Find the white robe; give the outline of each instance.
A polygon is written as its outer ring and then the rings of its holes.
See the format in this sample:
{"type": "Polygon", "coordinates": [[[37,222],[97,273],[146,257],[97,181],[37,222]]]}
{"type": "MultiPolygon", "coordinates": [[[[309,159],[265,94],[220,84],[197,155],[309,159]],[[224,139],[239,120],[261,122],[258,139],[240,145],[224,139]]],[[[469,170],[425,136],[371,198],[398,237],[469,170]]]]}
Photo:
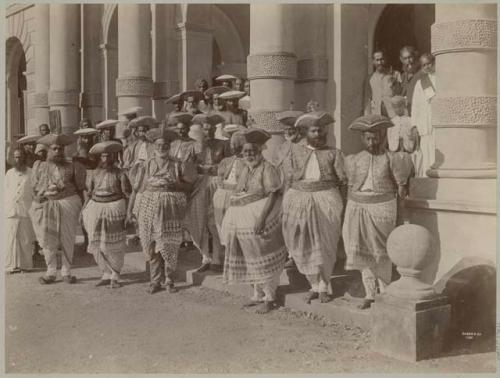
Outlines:
{"type": "MultiPolygon", "coordinates": [[[[435,161],[435,149],[434,132],[432,124],[432,119],[431,106],[432,100],[435,96],[435,91],[430,88],[424,90],[422,86],[421,80],[418,80],[413,93],[411,114],[412,126],[416,126],[420,137],[420,148],[422,152],[422,169],[424,173],[428,170],[435,161]]],[[[436,86],[436,81],[435,74],[430,74],[429,77],[435,89],[436,86]]],[[[417,176],[424,175],[417,172],[417,176]]]]}
{"type": "Polygon", "coordinates": [[[33,252],[33,244],[35,240],[35,236],[32,224],[29,215],[29,211],[33,198],[31,183],[32,177],[32,171],[28,167],[25,172],[20,172],[13,168],[5,174],[5,189],[4,206],[6,221],[5,259],[5,271],[11,271],[16,268],[25,269],[33,269],[33,263],[32,256],[33,252]]]}

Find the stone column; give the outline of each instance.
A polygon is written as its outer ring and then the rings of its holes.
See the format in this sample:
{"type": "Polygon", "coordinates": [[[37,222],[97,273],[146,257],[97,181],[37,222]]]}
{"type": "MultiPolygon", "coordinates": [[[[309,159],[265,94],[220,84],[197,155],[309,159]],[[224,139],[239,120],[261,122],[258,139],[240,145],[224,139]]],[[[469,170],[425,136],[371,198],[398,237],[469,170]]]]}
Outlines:
{"type": "Polygon", "coordinates": [[[118,50],[116,46],[105,44],[100,44],[103,71],[102,72],[102,80],[101,91],[103,95],[103,105],[104,109],[103,116],[104,119],[116,119],[117,117],[118,109],[116,95],[116,81],[118,65],[112,64],[117,61],[118,50]]]}
{"type": "Polygon", "coordinates": [[[33,34],[34,38],[35,72],[35,91],[32,95],[31,100],[31,105],[34,110],[36,122],[40,124],[49,122],[49,114],[48,94],[50,83],[50,72],[49,68],[50,56],[50,40],[49,36],[50,4],[35,4],[35,27],[36,33],[33,34]]]}
{"type": "Polygon", "coordinates": [[[139,106],[143,108],[146,115],[150,115],[152,110],[152,98],[153,92],[152,69],[151,38],[151,8],[150,4],[119,4],[118,9],[118,78],[116,82],[116,94],[118,97],[118,108],[119,112],[133,106],[139,106]]]}
{"type": "Polygon", "coordinates": [[[459,5],[437,4],[436,9],[436,21],[432,28],[432,51],[436,58],[437,94],[432,103],[432,121],[434,129],[436,146],[436,160],[428,174],[432,177],[477,178],[496,178],[496,131],[497,117],[496,110],[497,76],[496,72],[497,42],[497,13],[495,4],[477,4],[459,5]]]}
{"type": "Polygon", "coordinates": [[[251,85],[251,108],[248,113],[256,122],[255,126],[266,130],[273,135],[265,152],[267,158],[271,158],[278,147],[283,141],[282,127],[276,119],[276,114],[289,108],[294,99],[294,90],[297,67],[292,31],[290,27],[293,19],[291,9],[293,5],[285,4],[250,4],[250,54],[247,60],[248,77],[251,85]]]}
{"type": "Polygon", "coordinates": [[[51,110],[60,110],[61,114],[62,132],[69,134],[78,128],[79,114],[80,72],[80,61],[79,57],[80,41],[80,4],[50,4],[50,90],[48,98],[48,102],[51,110]]]}
{"type": "Polygon", "coordinates": [[[185,22],[178,25],[179,36],[180,40],[180,51],[178,64],[181,69],[180,75],[181,89],[186,90],[194,89],[194,85],[197,79],[204,78],[210,83],[212,72],[212,54],[213,32],[211,28],[207,25],[195,24],[185,22]]]}
{"type": "Polygon", "coordinates": [[[153,4],[152,7],[153,20],[152,25],[153,31],[152,35],[153,41],[153,78],[154,82],[153,97],[153,116],[158,120],[164,120],[169,106],[165,103],[165,99],[179,92],[179,87],[177,63],[178,59],[177,55],[178,49],[176,32],[175,27],[175,4],[153,4]]]}
{"type": "Polygon", "coordinates": [[[82,4],[82,12],[83,22],[81,43],[82,45],[82,91],[81,96],[82,118],[87,118],[91,120],[93,125],[102,120],[103,116],[101,83],[100,54],[99,48],[100,40],[100,24],[102,13],[102,4],[82,4]]]}

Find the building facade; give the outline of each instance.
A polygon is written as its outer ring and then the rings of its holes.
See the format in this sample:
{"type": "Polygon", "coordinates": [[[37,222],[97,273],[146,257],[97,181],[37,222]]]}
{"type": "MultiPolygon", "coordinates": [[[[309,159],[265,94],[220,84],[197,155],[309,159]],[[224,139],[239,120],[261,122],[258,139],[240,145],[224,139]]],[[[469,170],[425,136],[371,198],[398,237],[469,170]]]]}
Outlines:
{"type": "Polygon", "coordinates": [[[7,7],[6,65],[7,141],[13,141],[18,133],[36,134],[39,123],[47,123],[49,109],[61,110],[63,131],[73,132],[82,116],[95,122],[108,118],[117,118],[120,111],[131,106],[140,106],[161,121],[170,109],[164,99],[182,90],[192,89],[197,78],[211,79],[222,73],[248,78],[251,84],[251,114],[259,126],[271,132],[270,154],[283,139],[275,113],[291,108],[302,110],[310,99],[317,100],[322,108],[334,114],[336,122],[332,127],[336,145],[346,153],[358,152],[358,137],[347,130],[349,123],[362,113],[363,82],[371,70],[371,54],[375,48],[385,47],[392,66],[398,68],[399,47],[412,44],[422,52],[429,51],[436,55],[437,95],[433,103],[433,123],[436,135],[436,162],[426,178],[412,179],[409,198],[405,203],[405,219],[429,228],[436,240],[436,261],[425,274],[438,290],[453,296],[453,282],[473,282],[478,276],[494,278],[475,290],[473,296],[488,301],[495,289],[496,239],[497,13],[496,4],[390,4],[58,4],[22,4],[7,7]]]}

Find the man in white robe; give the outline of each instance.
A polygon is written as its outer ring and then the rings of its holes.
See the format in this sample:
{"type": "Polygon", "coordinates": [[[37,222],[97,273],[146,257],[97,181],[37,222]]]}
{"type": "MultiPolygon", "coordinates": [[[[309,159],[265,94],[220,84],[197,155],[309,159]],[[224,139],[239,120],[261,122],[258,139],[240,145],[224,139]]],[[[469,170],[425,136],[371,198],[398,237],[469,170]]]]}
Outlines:
{"type": "Polygon", "coordinates": [[[416,84],[413,95],[411,116],[412,126],[416,126],[420,137],[420,148],[422,152],[422,167],[424,174],[431,166],[435,160],[435,150],[434,133],[432,125],[431,106],[432,101],[436,93],[435,60],[434,56],[429,53],[425,53],[420,58],[420,62],[423,74],[416,84]]]}
{"type": "Polygon", "coordinates": [[[26,155],[23,149],[16,149],[13,154],[13,160],[14,166],[6,172],[5,179],[5,201],[4,205],[5,215],[6,238],[5,249],[5,272],[12,273],[24,270],[29,270],[33,268],[33,244],[35,240],[35,236],[31,221],[29,217],[29,209],[32,203],[33,197],[31,187],[32,172],[26,163],[26,155]]]}

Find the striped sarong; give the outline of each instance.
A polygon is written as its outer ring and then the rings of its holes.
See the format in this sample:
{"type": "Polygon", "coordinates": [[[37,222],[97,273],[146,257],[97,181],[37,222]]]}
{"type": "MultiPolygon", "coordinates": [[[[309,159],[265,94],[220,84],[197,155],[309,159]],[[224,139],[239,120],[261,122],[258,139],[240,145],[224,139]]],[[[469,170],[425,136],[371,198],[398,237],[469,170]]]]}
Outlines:
{"type": "Polygon", "coordinates": [[[121,200],[104,203],[97,202],[90,200],[82,212],[83,223],[88,234],[89,243],[87,252],[93,254],[97,263],[101,266],[101,264],[108,265],[114,272],[119,272],[123,266],[126,247],[126,232],[124,224],[126,217],[126,203],[125,199],[119,199],[121,200]],[[100,265],[99,260],[104,260],[100,265]]]}
{"type": "Polygon", "coordinates": [[[264,198],[242,206],[232,206],[228,209],[222,222],[221,233],[221,242],[226,248],[223,277],[223,283],[234,283],[265,284],[276,278],[283,270],[287,254],[281,228],[281,198],[280,196],[267,218],[263,235],[256,235],[254,229],[268,199],[264,198]]]}
{"type": "Polygon", "coordinates": [[[41,248],[49,250],[54,252],[61,248],[68,261],[72,261],[77,230],[79,225],[79,218],[82,205],[81,198],[77,195],[73,195],[62,199],[54,200],[48,200],[43,203],[33,202],[30,211],[30,215],[37,240],[41,248]]]}
{"type": "Polygon", "coordinates": [[[321,274],[321,272],[327,272],[328,277],[324,277],[326,283],[330,281],[329,275],[333,270],[336,260],[338,243],[341,231],[341,219],[343,207],[342,199],[337,188],[317,191],[301,191],[291,188],[286,192],[283,202],[283,234],[287,249],[294,260],[299,271],[305,275],[321,274]]]}
{"type": "Polygon", "coordinates": [[[151,251],[150,249],[153,242],[155,243],[155,252],[159,252],[162,256],[171,265],[175,266],[177,262],[178,247],[182,240],[184,224],[184,218],[187,208],[186,195],[181,192],[174,192],[152,191],[146,190],[142,195],[140,207],[138,213],[139,234],[142,247],[147,259],[149,260],[151,251]]]}
{"type": "Polygon", "coordinates": [[[362,202],[349,199],[347,203],[345,218],[343,228],[343,238],[347,257],[346,264],[346,270],[360,270],[368,268],[376,269],[378,265],[386,263],[390,260],[387,254],[386,247],[386,242],[389,235],[396,226],[397,204],[397,200],[394,198],[383,202],[369,201],[362,202]]]}

